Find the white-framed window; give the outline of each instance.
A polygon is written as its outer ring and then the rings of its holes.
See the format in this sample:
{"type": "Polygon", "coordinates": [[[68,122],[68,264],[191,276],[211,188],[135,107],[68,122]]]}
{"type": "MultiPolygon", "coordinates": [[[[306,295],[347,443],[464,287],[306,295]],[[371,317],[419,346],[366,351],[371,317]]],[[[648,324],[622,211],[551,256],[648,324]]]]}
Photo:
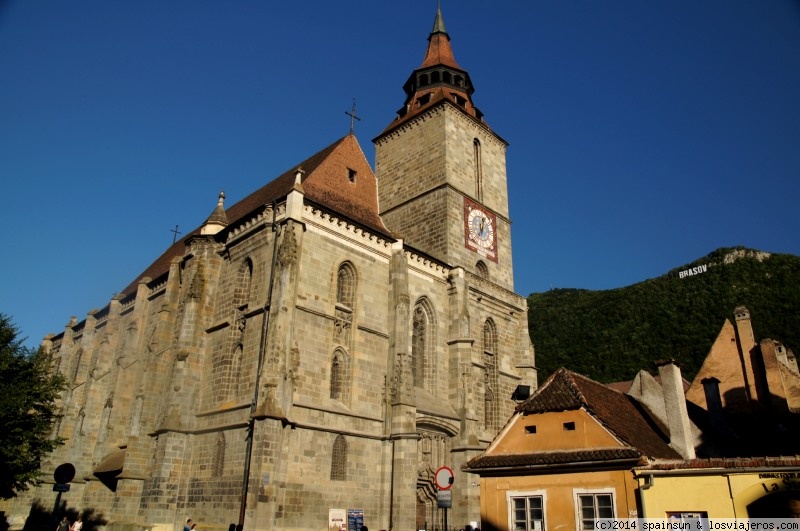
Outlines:
{"type": "Polygon", "coordinates": [[[508,529],[512,531],[545,531],[545,518],[544,514],[546,498],[545,491],[508,491],[506,495],[508,506],[508,529]]]}
{"type": "Polygon", "coordinates": [[[595,528],[594,523],[596,519],[614,518],[615,513],[614,504],[614,489],[610,488],[606,489],[573,489],[576,506],[576,521],[578,530],[590,530],[595,528]]]}

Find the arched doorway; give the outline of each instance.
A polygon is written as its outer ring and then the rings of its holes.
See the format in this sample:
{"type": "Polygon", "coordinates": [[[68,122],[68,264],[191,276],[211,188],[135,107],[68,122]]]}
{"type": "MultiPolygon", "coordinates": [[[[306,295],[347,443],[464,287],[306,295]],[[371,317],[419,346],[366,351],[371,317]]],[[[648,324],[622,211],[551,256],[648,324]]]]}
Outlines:
{"type": "Polygon", "coordinates": [[[751,503],[747,507],[748,518],[795,518],[800,517],[800,491],[781,491],[766,495],[751,503]]]}
{"type": "Polygon", "coordinates": [[[443,419],[430,416],[421,416],[417,418],[418,452],[418,470],[417,481],[416,514],[417,530],[425,529],[429,531],[442,530],[442,511],[438,508],[437,497],[437,491],[434,479],[435,471],[442,466],[451,466],[451,441],[458,433],[457,428],[443,419]]]}

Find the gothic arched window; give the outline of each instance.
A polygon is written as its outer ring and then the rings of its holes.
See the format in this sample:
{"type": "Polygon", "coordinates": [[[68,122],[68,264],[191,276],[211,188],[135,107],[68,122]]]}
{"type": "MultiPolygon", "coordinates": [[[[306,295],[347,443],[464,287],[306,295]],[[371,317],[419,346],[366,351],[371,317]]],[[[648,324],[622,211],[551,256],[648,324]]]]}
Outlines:
{"type": "Polygon", "coordinates": [[[474,164],[475,186],[475,196],[478,201],[483,201],[483,185],[482,164],[481,143],[477,138],[473,140],[473,156],[474,164]]]}
{"type": "Polygon", "coordinates": [[[246,306],[249,302],[253,270],[253,263],[250,258],[246,258],[237,271],[236,282],[234,289],[234,307],[239,308],[246,306]]]}
{"type": "Polygon", "coordinates": [[[483,261],[478,261],[476,264],[476,271],[477,273],[481,278],[488,279],[489,275],[488,267],[486,265],[483,261]]]}
{"type": "Polygon", "coordinates": [[[356,277],[354,268],[348,261],[340,265],[337,274],[337,288],[336,303],[352,309],[354,305],[356,277]]]}
{"type": "Polygon", "coordinates": [[[221,477],[223,473],[224,467],[226,444],[225,436],[223,432],[219,432],[215,446],[215,450],[212,473],[212,477],[221,477]]]}
{"type": "Polygon", "coordinates": [[[433,313],[428,301],[423,299],[415,306],[412,316],[412,357],[411,368],[413,380],[416,387],[431,389],[435,375],[435,366],[433,352],[434,343],[432,339],[434,330],[433,313]]]}
{"type": "Polygon", "coordinates": [[[347,355],[342,349],[336,349],[331,360],[330,389],[330,398],[345,402],[348,395],[349,385],[349,361],[347,355]]]}
{"type": "Polygon", "coordinates": [[[240,382],[243,376],[242,372],[243,362],[243,347],[242,343],[238,343],[234,351],[234,355],[232,361],[232,365],[231,369],[233,382],[233,389],[234,397],[238,397],[240,389],[240,382]]]}
{"type": "Polygon", "coordinates": [[[353,315],[355,300],[357,278],[355,270],[352,264],[348,262],[344,262],[339,267],[337,272],[336,283],[335,325],[337,334],[336,339],[339,344],[349,346],[351,335],[350,333],[353,322],[353,315]]]}
{"type": "Polygon", "coordinates": [[[483,358],[485,374],[484,383],[484,429],[491,431],[498,429],[499,417],[499,404],[497,399],[498,393],[497,385],[498,387],[497,334],[495,324],[491,319],[487,319],[484,324],[483,335],[483,358]]]}
{"type": "Polygon", "coordinates": [[[334,441],[331,455],[332,455],[330,479],[336,481],[345,481],[347,478],[347,455],[348,451],[347,446],[347,442],[342,434],[336,436],[334,441]]]}

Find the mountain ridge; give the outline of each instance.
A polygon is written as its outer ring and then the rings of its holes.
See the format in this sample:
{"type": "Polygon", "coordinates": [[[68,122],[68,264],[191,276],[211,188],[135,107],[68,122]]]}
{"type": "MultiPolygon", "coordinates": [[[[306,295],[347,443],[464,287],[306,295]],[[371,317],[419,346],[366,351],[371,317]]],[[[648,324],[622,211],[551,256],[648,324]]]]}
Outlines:
{"type": "Polygon", "coordinates": [[[562,366],[602,382],[629,380],[641,369],[651,369],[656,360],[671,358],[681,363],[685,377],[692,378],[699,368],[726,319],[731,319],[736,306],[745,306],[750,310],[756,339],[772,338],[795,350],[800,346],[800,257],[791,254],[773,253],[738,246],[720,248],[691,262],[671,269],[663,275],[613,290],[595,290],[561,288],[528,295],[530,335],[535,347],[540,381],[562,366]]]}

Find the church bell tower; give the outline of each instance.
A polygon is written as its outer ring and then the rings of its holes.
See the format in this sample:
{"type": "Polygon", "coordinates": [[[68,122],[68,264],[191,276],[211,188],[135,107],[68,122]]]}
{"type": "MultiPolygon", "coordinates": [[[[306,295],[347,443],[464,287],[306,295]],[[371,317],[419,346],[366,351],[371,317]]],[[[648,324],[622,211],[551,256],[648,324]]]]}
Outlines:
{"type": "Polygon", "coordinates": [[[512,291],[513,279],[505,156],[507,143],[487,126],[481,111],[473,104],[474,87],[469,75],[455,60],[441,11],[438,7],[434,24],[428,39],[428,47],[421,66],[414,70],[404,85],[405,100],[396,117],[382,133],[373,140],[376,147],[376,173],[379,183],[379,199],[380,215],[389,229],[409,245],[452,266],[460,266],[512,291]]]}

